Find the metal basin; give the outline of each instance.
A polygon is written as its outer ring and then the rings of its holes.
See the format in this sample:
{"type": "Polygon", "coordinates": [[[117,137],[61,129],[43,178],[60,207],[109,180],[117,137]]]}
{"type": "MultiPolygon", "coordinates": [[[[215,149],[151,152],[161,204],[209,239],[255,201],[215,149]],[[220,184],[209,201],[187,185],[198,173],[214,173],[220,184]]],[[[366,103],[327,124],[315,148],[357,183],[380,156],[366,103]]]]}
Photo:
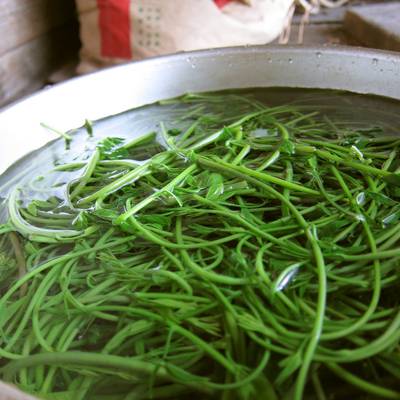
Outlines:
{"type": "Polygon", "coordinates": [[[38,93],[12,105],[0,112],[0,174],[21,157],[45,144],[57,136],[39,126],[42,121],[61,130],[68,130],[82,125],[85,117],[93,120],[156,101],[177,96],[186,92],[258,87],[289,87],[335,89],[346,90],[359,93],[379,95],[400,100],[400,54],[396,53],[350,48],[276,47],[255,46],[219,49],[171,55],[115,67],[68,81],[38,93]]]}

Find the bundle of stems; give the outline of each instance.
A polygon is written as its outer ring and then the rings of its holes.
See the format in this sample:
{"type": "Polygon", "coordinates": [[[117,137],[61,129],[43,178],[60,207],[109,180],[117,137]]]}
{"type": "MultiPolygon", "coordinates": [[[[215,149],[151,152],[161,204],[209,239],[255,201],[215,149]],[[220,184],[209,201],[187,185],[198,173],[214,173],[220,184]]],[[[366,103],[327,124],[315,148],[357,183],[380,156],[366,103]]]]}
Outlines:
{"type": "Polygon", "coordinates": [[[79,179],[70,181],[65,198],[38,198],[26,204],[17,188],[8,201],[9,221],[0,227],[1,268],[0,329],[1,376],[24,390],[45,399],[186,399],[190,397],[202,399],[329,399],[400,398],[400,312],[398,291],[400,286],[400,187],[399,162],[400,138],[386,135],[382,128],[349,128],[345,122],[334,122],[317,113],[286,106],[269,107],[247,96],[190,94],[169,102],[187,106],[174,130],[160,122],[160,132],[152,132],[128,142],[111,136],[99,143],[89,160],[56,166],[55,172],[82,171],[79,179]]]}

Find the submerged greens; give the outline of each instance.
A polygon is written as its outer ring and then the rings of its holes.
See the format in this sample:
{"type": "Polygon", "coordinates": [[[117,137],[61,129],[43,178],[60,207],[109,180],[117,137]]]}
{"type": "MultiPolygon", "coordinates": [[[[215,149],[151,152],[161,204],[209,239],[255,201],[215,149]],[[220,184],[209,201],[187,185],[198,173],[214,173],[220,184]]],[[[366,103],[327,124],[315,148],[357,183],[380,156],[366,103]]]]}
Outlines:
{"type": "MultiPolygon", "coordinates": [[[[269,107],[247,96],[189,94],[168,104],[186,104],[185,113],[177,113],[175,126],[160,122],[159,132],[153,131],[129,141],[114,135],[99,141],[87,159],[57,164],[51,186],[65,185],[64,196],[46,195],[46,187],[36,184],[38,196],[23,202],[24,188],[15,187],[8,198],[8,222],[0,227],[0,267],[1,273],[0,324],[1,377],[44,399],[188,399],[318,399],[400,398],[400,312],[398,292],[400,285],[400,166],[399,161],[400,139],[376,126],[370,129],[350,127],[309,110],[288,106],[269,107]],[[62,171],[62,183],[56,179],[62,171]]],[[[95,134],[96,127],[87,122],[88,133],[95,134]]]]}

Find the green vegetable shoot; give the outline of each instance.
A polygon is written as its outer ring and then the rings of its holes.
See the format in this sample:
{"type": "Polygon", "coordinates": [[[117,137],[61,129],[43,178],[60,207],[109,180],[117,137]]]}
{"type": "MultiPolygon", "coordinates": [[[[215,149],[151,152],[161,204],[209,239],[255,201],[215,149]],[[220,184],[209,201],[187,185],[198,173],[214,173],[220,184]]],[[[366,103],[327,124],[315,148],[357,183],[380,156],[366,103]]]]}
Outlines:
{"type": "MultiPolygon", "coordinates": [[[[157,121],[159,129],[129,140],[119,138],[117,131],[99,142],[87,161],[56,165],[55,170],[79,175],[67,183],[65,197],[46,196],[46,189],[26,203],[21,188],[16,187],[9,196],[7,208],[8,221],[0,227],[0,377],[39,398],[59,400],[198,399],[244,400],[400,399],[400,138],[386,133],[384,128],[359,129],[338,123],[312,110],[287,105],[270,107],[248,96],[190,94],[167,103],[185,105],[185,112],[177,113],[178,126],[157,121]],[[222,110],[230,102],[236,106],[234,115],[222,110]]],[[[96,124],[85,122],[92,140],[96,138],[96,124]]],[[[69,145],[74,136],[65,136],[69,145]]]]}

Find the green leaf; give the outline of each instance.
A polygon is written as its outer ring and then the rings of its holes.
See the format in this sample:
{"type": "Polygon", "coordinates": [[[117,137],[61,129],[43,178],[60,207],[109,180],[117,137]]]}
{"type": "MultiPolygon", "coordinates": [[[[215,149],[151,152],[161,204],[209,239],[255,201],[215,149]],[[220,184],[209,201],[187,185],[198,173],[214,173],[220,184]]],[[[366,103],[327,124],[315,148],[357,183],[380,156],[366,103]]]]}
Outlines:
{"type": "MultiPolygon", "coordinates": [[[[135,228],[129,223],[129,220],[125,221],[123,221],[119,223],[118,224],[123,231],[129,233],[133,234],[137,232],[135,228]]],[[[113,222],[114,224],[114,221],[113,222]]]]}
{"type": "Polygon", "coordinates": [[[396,173],[392,173],[389,175],[383,176],[382,180],[383,179],[386,182],[392,184],[396,186],[400,186],[400,174],[396,173]]]}
{"type": "Polygon", "coordinates": [[[167,130],[167,134],[171,136],[177,136],[181,134],[181,130],[176,128],[172,128],[167,130]]]}
{"type": "Polygon", "coordinates": [[[129,158],[129,151],[121,146],[125,141],[124,139],[117,137],[107,137],[98,143],[97,146],[100,152],[101,158],[110,160],[117,159],[129,158]]]}
{"type": "Polygon", "coordinates": [[[381,193],[368,191],[367,190],[366,195],[373,200],[378,204],[383,205],[393,206],[399,203],[397,202],[385,195],[381,193]]]}
{"type": "Polygon", "coordinates": [[[87,119],[85,119],[85,121],[84,126],[89,136],[92,137],[93,135],[93,126],[91,121],[87,119]]]}
{"type": "Polygon", "coordinates": [[[88,213],[85,211],[81,211],[73,221],[72,224],[78,229],[84,229],[88,227],[89,225],[88,217],[88,213]]]}
{"type": "Polygon", "coordinates": [[[299,369],[303,361],[302,357],[300,352],[299,351],[282,360],[279,364],[280,367],[283,367],[277,377],[275,381],[276,386],[277,385],[282,385],[289,377],[295,373],[297,369],[299,369]]]}
{"type": "Polygon", "coordinates": [[[16,261],[11,257],[5,253],[0,251],[0,276],[2,281],[3,281],[13,274],[16,270],[17,266],[16,261]]]}
{"type": "Polygon", "coordinates": [[[218,137],[217,141],[224,141],[228,139],[236,137],[235,136],[235,128],[224,127],[222,132],[220,136],[218,137]]]}
{"type": "Polygon", "coordinates": [[[350,148],[350,154],[354,157],[361,161],[364,161],[364,156],[362,152],[361,152],[357,146],[353,145],[350,148]]]}
{"type": "Polygon", "coordinates": [[[286,154],[291,155],[295,153],[295,145],[291,140],[287,139],[283,141],[279,149],[280,149],[280,152],[286,154]]]}
{"type": "Polygon", "coordinates": [[[110,220],[112,220],[118,217],[119,215],[115,210],[105,209],[106,208],[102,208],[92,212],[92,214],[103,219],[110,220]]]}
{"type": "Polygon", "coordinates": [[[169,227],[171,221],[170,217],[158,214],[152,214],[146,213],[148,214],[141,215],[140,218],[140,222],[144,224],[153,226],[157,228],[158,229],[164,229],[169,227]]]}
{"type": "Polygon", "coordinates": [[[33,254],[37,253],[39,249],[38,248],[35,244],[36,243],[30,242],[29,241],[25,243],[24,249],[27,254],[33,254]]]}
{"type": "Polygon", "coordinates": [[[32,215],[35,216],[37,216],[37,208],[34,202],[31,202],[27,207],[28,212],[32,215]]]}
{"type": "Polygon", "coordinates": [[[314,155],[312,156],[307,158],[307,161],[310,166],[313,170],[317,169],[318,165],[317,157],[314,155]]]}
{"type": "Polygon", "coordinates": [[[224,179],[221,174],[215,173],[211,173],[208,178],[207,186],[209,187],[206,197],[207,199],[212,200],[217,200],[222,193],[223,195],[224,189],[224,179]]]}

